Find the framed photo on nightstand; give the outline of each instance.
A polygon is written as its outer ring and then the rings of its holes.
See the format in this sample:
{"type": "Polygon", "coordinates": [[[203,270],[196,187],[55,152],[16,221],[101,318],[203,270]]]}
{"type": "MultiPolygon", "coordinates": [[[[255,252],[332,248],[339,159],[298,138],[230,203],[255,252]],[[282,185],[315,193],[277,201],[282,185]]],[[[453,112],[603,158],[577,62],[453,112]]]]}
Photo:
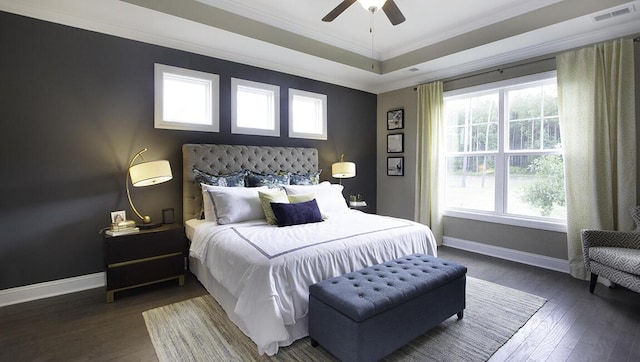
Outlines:
{"type": "Polygon", "coordinates": [[[122,210],[118,211],[115,211],[111,212],[111,223],[113,224],[117,224],[121,222],[126,221],[126,211],[122,210]]]}

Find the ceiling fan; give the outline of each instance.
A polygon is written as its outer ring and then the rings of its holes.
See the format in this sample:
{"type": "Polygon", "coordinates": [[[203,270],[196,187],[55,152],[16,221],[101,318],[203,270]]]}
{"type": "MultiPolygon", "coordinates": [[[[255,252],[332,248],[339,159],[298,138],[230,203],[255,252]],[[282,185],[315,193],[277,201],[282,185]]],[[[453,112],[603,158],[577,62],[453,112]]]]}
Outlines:
{"type": "Polygon", "coordinates": [[[364,8],[372,13],[381,8],[393,25],[398,25],[406,20],[403,14],[393,0],[344,0],[325,16],[321,21],[329,22],[333,21],[338,16],[354,3],[359,2],[364,8]]]}

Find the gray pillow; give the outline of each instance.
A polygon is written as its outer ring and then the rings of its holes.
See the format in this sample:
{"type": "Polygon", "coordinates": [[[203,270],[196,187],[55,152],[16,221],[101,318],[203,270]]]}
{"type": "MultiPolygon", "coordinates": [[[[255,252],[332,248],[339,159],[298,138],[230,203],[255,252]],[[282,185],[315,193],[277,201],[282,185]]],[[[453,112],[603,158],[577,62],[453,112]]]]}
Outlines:
{"type": "Polygon", "coordinates": [[[247,174],[246,170],[239,171],[228,174],[222,175],[213,175],[195,168],[193,168],[195,182],[199,184],[205,184],[214,186],[237,187],[245,187],[245,178],[247,174]]]}

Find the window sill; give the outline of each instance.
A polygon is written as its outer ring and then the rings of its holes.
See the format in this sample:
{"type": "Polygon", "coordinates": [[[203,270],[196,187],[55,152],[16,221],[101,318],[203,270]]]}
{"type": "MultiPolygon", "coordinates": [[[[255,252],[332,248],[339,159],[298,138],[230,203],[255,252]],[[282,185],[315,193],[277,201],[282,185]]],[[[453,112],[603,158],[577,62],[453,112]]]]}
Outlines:
{"type": "Polygon", "coordinates": [[[566,233],[567,231],[566,222],[559,220],[539,220],[515,216],[516,215],[500,215],[488,213],[475,212],[459,210],[445,210],[444,216],[488,222],[521,227],[566,233]]]}

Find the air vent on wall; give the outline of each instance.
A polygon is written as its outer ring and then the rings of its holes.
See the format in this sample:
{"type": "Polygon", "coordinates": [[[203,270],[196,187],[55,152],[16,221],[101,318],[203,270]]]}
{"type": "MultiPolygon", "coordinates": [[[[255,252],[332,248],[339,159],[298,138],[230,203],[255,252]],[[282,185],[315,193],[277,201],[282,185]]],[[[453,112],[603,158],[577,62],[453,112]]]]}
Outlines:
{"type": "Polygon", "coordinates": [[[610,11],[593,16],[593,20],[597,22],[619,16],[623,15],[628,14],[635,11],[635,7],[632,5],[630,5],[625,7],[616,9],[612,11],[610,11]]]}

